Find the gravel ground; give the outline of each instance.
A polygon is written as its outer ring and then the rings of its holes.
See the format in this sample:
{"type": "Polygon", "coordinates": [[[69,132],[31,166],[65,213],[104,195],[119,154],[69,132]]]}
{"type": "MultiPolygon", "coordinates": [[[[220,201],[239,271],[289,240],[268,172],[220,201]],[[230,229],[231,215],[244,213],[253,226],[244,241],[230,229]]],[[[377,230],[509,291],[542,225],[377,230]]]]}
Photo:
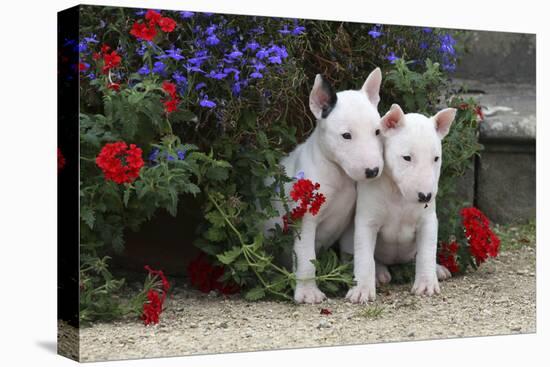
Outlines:
{"type": "Polygon", "coordinates": [[[80,330],[80,356],[82,361],[92,361],[244,351],[387,342],[536,332],[535,243],[524,243],[520,246],[512,246],[500,254],[498,258],[490,260],[477,271],[442,283],[442,294],[434,297],[417,297],[409,294],[410,285],[389,285],[379,290],[376,302],[368,305],[353,305],[341,299],[330,299],[319,305],[298,305],[282,302],[248,302],[237,297],[227,298],[201,294],[184,289],[176,289],[158,325],[146,328],[138,319],[111,323],[98,323],[80,330]],[[329,309],[333,314],[320,315],[321,308],[329,309]]]}

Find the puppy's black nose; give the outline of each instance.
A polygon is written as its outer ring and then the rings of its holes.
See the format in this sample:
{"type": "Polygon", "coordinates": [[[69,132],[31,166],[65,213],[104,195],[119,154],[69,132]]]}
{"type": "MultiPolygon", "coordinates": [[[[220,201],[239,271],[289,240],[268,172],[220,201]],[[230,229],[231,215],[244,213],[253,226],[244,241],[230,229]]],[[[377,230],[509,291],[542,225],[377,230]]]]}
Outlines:
{"type": "Polygon", "coordinates": [[[379,171],[379,167],[375,167],[374,169],[367,168],[365,171],[366,177],[367,178],[373,178],[378,176],[379,171]]]}
{"type": "Polygon", "coordinates": [[[429,193],[425,194],[421,192],[419,192],[418,195],[418,201],[421,203],[425,203],[429,202],[432,196],[432,193],[429,193]]]}

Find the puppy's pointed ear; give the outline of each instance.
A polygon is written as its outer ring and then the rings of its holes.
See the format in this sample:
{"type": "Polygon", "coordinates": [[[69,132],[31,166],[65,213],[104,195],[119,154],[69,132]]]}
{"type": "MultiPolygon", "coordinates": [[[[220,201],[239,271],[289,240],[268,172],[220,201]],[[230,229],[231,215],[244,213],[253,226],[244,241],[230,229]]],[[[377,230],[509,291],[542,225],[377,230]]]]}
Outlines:
{"type": "Polygon", "coordinates": [[[389,136],[402,127],[404,123],[404,112],[398,104],[392,104],[390,110],[382,117],[380,125],[381,126],[382,134],[385,136],[389,136]]]}
{"type": "Polygon", "coordinates": [[[362,90],[366,93],[368,98],[373,105],[377,107],[380,100],[379,93],[381,85],[382,79],[382,75],[381,71],[379,67],[378,67],[372,71],[367,78],[362,88],[362,90]]]}
{"type": "Polygon", "coordinates": [[[447,108],[440,111],[432,117],[435,123],[436,130],[440,139],[443,139],[448,133],[456,115],[456,108],[447,108]]]}
{"type": "Polygon", "coordinates": [[[317,74],[315,80],[314,85],[311,91],[309,100],[310,108],[313,114],[317,119],[326,118],[330,113],[336,104],[337,100],[337,96],[333,88],[330,84],[321,74],[317,74]]]}

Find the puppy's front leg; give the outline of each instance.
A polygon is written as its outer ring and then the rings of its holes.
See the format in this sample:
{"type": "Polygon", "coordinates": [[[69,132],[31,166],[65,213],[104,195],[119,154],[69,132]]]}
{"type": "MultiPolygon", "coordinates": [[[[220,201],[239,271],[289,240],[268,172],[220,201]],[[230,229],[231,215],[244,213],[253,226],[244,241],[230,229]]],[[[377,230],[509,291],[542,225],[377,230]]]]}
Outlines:
{"type": "Polygon", "coordinates": [[[320,303],[327,297],[317,287],[315,279],[315,267],[311,261],[316,259],[315,248],[315,238],[317,223],[310,216],[306,215],[303,219],[302,223],[300,236],[294,242],[295,265],[296,285],[294,294],[294,298],[297,303],[320,303]]]}
{"type": "Polygon", "coordinates": [[[346,298],[354,303],[365,303],[369,301],[374,301],[376,297],[376,283],[374,253],[376,242],[378,228],[372,225],[367,224],[362,220],[360,215],[356,215],[355,231],[354,238],[354,276],[357,284],[348,291],[346,298]]]}
{"type": "Polygon", "coordinates": [[[430,296],[436,293],[440,293],[440,289],[436,269],[437,236],[438,230],[438,220],[435,211],[425,217],[419,224],[416,240],[417,246],[415,281],[411,292],[417,295],[426,295],[430,296]]]}

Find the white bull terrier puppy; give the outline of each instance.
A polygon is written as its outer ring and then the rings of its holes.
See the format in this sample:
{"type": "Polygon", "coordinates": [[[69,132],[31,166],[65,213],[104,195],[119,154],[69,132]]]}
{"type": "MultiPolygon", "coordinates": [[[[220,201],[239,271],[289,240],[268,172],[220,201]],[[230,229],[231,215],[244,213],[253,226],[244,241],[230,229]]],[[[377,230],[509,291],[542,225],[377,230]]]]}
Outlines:
{"type": "Polygon", "coordinates": [[[450,272],[442,266],[436,264],[438,224],[435,199],[437,194],[442,158],[442,140],[448,133],[456,113],[456,109],[448,108],[429,118],[417,113],[404,114],[400,106],[394,104],[381,120],[380,127],[383,138],[385,168],[380,178],[371,182],[358,182],[357,187],[358,194],[354,230],[353,241],[349,241],[354,229],[348,230],[343,241],[345,247],[353,242],[354,262],[354,274],[357,284],[349,290],[346,298],[355,303],[362,303],[375,299],[376,282],[385,283],[390,282],[391,277],[386,265],[410,262],[416,257],[416,272],[412,292],[418,295],[432,295],[440,292],[439,280],[450,277],[450,272]]]}
{"type": "MultiPolygon", "coordinates": [[[[309,99],[310,108],[317,121],[315,129],[305,142],[296,147],[290,154],[281,161],[287,175],[292,176],[302,171],[307,179],[320,184],[320,191],[327,199],[316,216],[308,213],[303,217],[300,234],[295,240],[293,249],[294,257],[294,270],[297,280],[294,296],[295,301],[299,303],[319,303],[327,297],[316,286],[315,275],[315,268],[312,262],[316,257],[316,251],[323,247],[328,247],[338,240],[352,219],[357,195],[355,181],[362,181],[379,176],[383,168],[383,154],[379,126],[380,116],[377,110],[382,75],[380,69],[376,68],[368,77],[360,90],[349,90],[335,93],[332,87],[321,75],[317,75],[309,99]]],[[[277,223],[282,226],[281,218],[272,218],[266,225],[266,231],[277,223]]],[[[280,214],[284,214],[284,209],[280,203],[274,202],[280,214]]],[[[292,187],[292,183],[287,183],[284,188],[287,196],[292,187]]]]}

